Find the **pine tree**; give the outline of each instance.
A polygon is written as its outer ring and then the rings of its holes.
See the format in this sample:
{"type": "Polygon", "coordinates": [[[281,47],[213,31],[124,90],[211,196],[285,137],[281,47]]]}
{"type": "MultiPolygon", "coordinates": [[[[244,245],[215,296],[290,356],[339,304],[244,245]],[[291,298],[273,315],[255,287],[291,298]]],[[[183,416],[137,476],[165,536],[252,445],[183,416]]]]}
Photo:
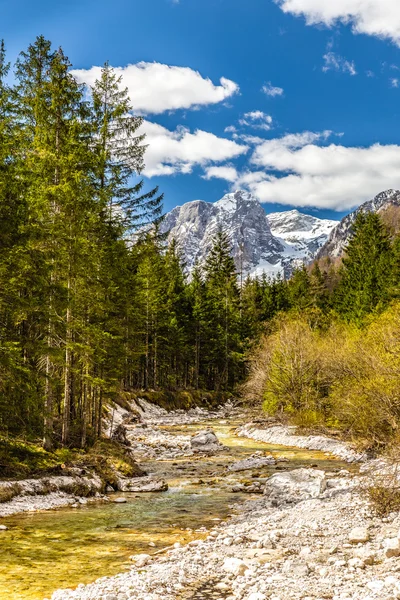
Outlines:
{"type": "Polygon", "coordinates": [[[312,305],[311,282],[306,268],[304,264],[302,267],[295,270],[289,282],[289,286],[288,287],[291,306],[298,310],[303,310],[308,308],[312,305]]]}
{"type": "Polygon", "coordinates": [[[215,385],[217,389],[230,387],[234,383],[236,376],[235,370],[241,358],[239,335],[240,321],[240,293],[238,287],[236,269],[227,235],[220,229],[215,237],[214,244],[207,258],[204,269],[205,273],[206,298],[208,317],[207,332],[209,351],[208,355],[209,365],[209,385],[215,385]]]}
{"type": "Polygon", "coordinates": [[[343,259],[343,265],[341,273],[341,280],[335,295],[336,307],[340,314],[347,320],[360,323],[367,314],[385,306],[389,299],[389,292],[392,275],[392,267],[393,261],[390,240],[387,232],[378,214],[361,212],[357,217],[353,229],[353,235],[346,249],[346,255],[343,259]]]}
{"type": "Polygon", "coordinates": [[[320,309],[325,312],[329,307],[330,301],[330,297],[328,285],[328,275],[325,271],[321,271],[320,267],[317,261],[316,261],[310,273],[310,293],[312,306],[320,309]]]}
{"type": "Polygon", "coordinates": [[[87,108],[83,98],[83,91],[69,72],[71,65],[61,49],[53,52],[50,43],[40,36],[19,59],[17,69],[20,116],[27,145],[26,175],[29,189],[28,197],[30,216],[30,253],[40,257],[40,267],[36,270],[41,300],[41,318],[36,314],[31,315],[42,334],[44,354],[43,361],[45,377],[44,385],[45,411],[44,442],[46,449],[52,446],[51,434],[53,427],[54,401],[62,405],[62,442],[66,445],[69,441],[71,419],[74,415],[72,380],[74,328],[79,316],[75,311],[78,295],[86,289],[84,270],[90,268],[90,258],[94,257],[89,241],[91,225],[96,218],[96,206],[91,194],[91,158],[87,108]],[[61,379],[63,392],[60,399],[59,392],[61,379]]]}
{"type": "Polygon", "coordinates": [[[96,170],[95,187],[106,212],[109,223],[121,222],[125,228],[130,229],[153,223],[159,219],[162,213],[162,195],[159,195],[157,187],[146,193],[142,193],[144,182],[137,179],[144,167],[144,156],[146,147],[143,143],[146,135],[137,133],[143,122],[142,118],[133,115],[127,89],[121,89],[122,77],[117,76],[114,69],[106,63],[102,69],[101,76],[95,83],[92,89],[94,118],[93,122],[94,152],[98,158],[96,170]]]}

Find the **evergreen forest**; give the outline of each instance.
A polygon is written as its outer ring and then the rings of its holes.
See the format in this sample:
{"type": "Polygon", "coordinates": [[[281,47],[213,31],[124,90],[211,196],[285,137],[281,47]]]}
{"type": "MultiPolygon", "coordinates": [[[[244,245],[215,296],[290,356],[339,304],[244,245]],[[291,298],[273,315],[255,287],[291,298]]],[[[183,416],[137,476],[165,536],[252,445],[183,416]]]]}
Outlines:
{"type": "Polygon", "coordinates": [[[206,260],[188,277],[179,247],[173,242],[168,246],[160,230],[163,196],[159,189],[147,189],[141,176],[146,160],[146,140],[140,133],[142,118],[133,115],[128,96],[114,70],[107,63],[89,93],[70,75],[71,64],[62,49],[53,49],[49,41],[40,36],[19,57],[12,71],[2,43],[0,56],[0,434],[42,441],[47,450],[60,446],[85,448],[101,436],[103,408],[133,390],[192,390],[253,393],[264,398],[269,413],[294,415],[301,424],[340,424],[363,435],[362,424],[355,424],[354,398],[362,388],[364,401],[384,395],[374,437],[378,444],[396,429],[400,416],[397,392],[400,370],[399,307],[400,239],[386,221],[376,214],[359,214],[343,261],[324,260],[295,270],[291,277],[248,279],[240,285],[227,236],[219,230],[206,260]],[[371,376],[372,360],[381,361],[381,372],[376,382],[371,376]],[[357,362],[357,373],[349,367],[357,362]],[[241,387],[250,372],[246,388],[241,387]]]}

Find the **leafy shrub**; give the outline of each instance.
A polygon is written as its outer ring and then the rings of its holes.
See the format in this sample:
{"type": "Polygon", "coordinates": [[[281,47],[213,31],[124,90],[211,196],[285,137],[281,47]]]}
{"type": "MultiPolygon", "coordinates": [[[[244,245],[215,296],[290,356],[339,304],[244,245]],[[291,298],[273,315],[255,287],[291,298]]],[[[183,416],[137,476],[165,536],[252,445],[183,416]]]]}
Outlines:
{"type": "Polygon", "coordinates": [[[400,486],[374,485],[376,486],[370,486],[367,490],[367,495],[372,509],[375,514],[380,517],[386,517],[391,513],[400,511],[400,486]]]}
{"type": "Polygon", "coordinates": [[[300,427],[331,426],[338,428],[365,450],[381,450],[390,445],[400,429],[400,303],[396,303],[381,314],[372,316],[363,328],[337,322],[331,319],[329,326],[320,327],[310,320],[307,313],[291,315],[278,319],[263,340],[252,358],[250,377],[244,390],[251,400],[262,398],[264,410],[270,415],[284,416],[300,427]]]}

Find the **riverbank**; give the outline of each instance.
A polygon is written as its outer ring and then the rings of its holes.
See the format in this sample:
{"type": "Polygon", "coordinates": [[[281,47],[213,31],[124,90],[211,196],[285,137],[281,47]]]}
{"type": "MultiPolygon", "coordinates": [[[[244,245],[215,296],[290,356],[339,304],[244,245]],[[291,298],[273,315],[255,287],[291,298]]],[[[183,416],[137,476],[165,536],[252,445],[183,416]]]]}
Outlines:
{"type": "MultiPolygon", "coordinates": [[[[239,510],[239,514],[226,523],[213,528],[206,539],[196,539],[183,548],[177,545],[158,558],[138,554],[130,571],[112,578],[104,578],[89,586],[80,586],[74,591],[61,590],[52,595],[51,600],[176,600],[185,598],[244,600],[330,599],[335,600],[392,600],[400,597],[400,561],[396,559],[400,554],[400,517],[397,513],[383,520],[373,516],[362,489],[368,476],[355,474],[343,469],[336,473],[327,474],[317,469],[297,469],[283,474],[277,473],[265,482],[262,499],[247,501],[239,510]]],[[[263,429],[252,423],[237,428],[237,435],[263,442],[334,453],[344,461],[354,463],[366,460],[366,456],[356,453],[347,443],[321,436],[298,436],[291,427],[274,426],[263,429]]]]}
{"type": "Polygon", "coordinates": [[[271,425],[267,427],[261,427],[255,423],[250,422],[239,428],[237,432],[238,435],[267,443],[271,443],[325,452],[337,457],[349,463],[366,462],[368,454],[356,452],[351,445],[341,440],[322,435],[298,435],[296,426],[282,425],[271,425]]]}
{"type": "Polygon", "coordinates": [[[130,571],[111,578],[104,578],[88,586],[79,586],[75,591],[61,590],[51,595],[51,600],[174,600],[189,598],[243,600],[309,600],[313,599],[392,600],[400,597],[400,544],[399,540],[400,516],[396,514],[382,521],[371,514],[367,503],[357,491],[360,479],[343,471],[336,476],[326,478],[322,472],[313,472],[314,489],[305,469],[302,482],[293,480],[285,490],[280,486],[279,507],[268,496],[246,503],[237,516],[211,530],[206,540],[199,539],[183,547],[176,547],[167,551],[164,556],[156,558],[145,555],[137,556],[130,571]],[[304,496],[298,502],[294,498],[301,482],[304,496]],[[320,492],[315,498],[315,480],[319,480],[320,492]]]}
{"type": "MultiPolygon", "coordinates": [[[[113,416],[114,428],[124,424],[124,433],[139,467],[155,482],[163,476],[170,486],[170,493],[143,496],[128,494],[120,496],[127,504],[112,504],[113,496],[107,495],[103,509],[91,508],[85,499],[45,496],[31,498],[38,511],[45,501],[73,502],[78,513],[54,514],[55,530],[66,517],[69,530],[62,534],[63,550],[70,553],[68,576],[56,576],[65,559],[58,555],[51,539],[44,546],[46,561],[50,542],[55,585],[47,584],[44,589],[64,588],[51,595],[52,600],[183,600],[187,598],[244,600],[331,599],[389,600],[397,597],[396,561],[387,555],[387,538],[394,538],[388,545],[393,558],[400,522],[397,514],[384,521],[374,518],[360,489],[367,476],[358,472],[355,452],[345,443],[320,436],[298,436],[292,429],[275,426],[263,428],[256,421],[245,424],[250,415],[230,404],[211,413],[198,408],[170,413],[161,408],[143,403],[140,418],[131,422],[116,411],[113,416]],[[80,563],[89,562],[90,568],[82,581],[94,581],[97,575],[107,573],[106,562],[119,548],[135,546],[135,540],[140,541],[128,567],[126,551],[109,568],[121,574],[84,585],[78,574],[71,580],[72,571],[85,573],[74,562],[73,555],[81,556],[80,563]],[[101,563],[96,563],[97,547],[92,547],[92,523],[98,519],[95,529],[101,538],[101,563]],[[350,542],[349,533],[355,526],[364,527],[364,541],[350,542]],[[76,518],[87,530],[89,538],[73,537],[76,518]],[[321,453],[334,447],[340,461],[321,453]],[[230,513],[230,520],[215,526],[230,513]],[[216,444],[210,426],[218,433],[216,444]],[[283,437],[291,446],[282,446],[283,437]],[[307,450],[318,443],[318,449],[307,450]]],[[[10,535],[14,536],[21,525],[14,521],[9,530],[0,531],[5,546],[10,535]]],[[[11,598],[44,598],[24,591],[11,598]]],[[[49,529],[52,518],[50,510],[46,519],[49,529]]],[[[30,570],[26,575],[29,587],[30,570]]]]}
{"type": "Polygon", "coordinates": [[[147,469],[154,471],[153,460],[164,461],[183,457],[187,458],[195,455],[190,443],[191,435],[177,436],[161,430],[163,426],[188,426],[205,420],[210,421],[226,418],[233,415],[235,411],[233,404],[229,402],[219,408],[209,410],[197,407],[187,410],[168,411],[161,406],[152,404],[145,399],[134,400],[124,408],[116,404],[111,410],[104,423],[105,432],[109,439],[101,442],[89,454],[69,452],[68,457],[73,465],[51,465],[53,469],[57,468],[64,475],[54,475],[50,473],[32,478],[23,478],[0,480],[0,518],[22,513],[54,509],[67,506],[85,505],[89,502],[109,501],[109,496],[104,494],[105,491],[144,493],[165,491],[168,487],[163,478],[163,469],[157,469],[157,474],[147,474],[147,469]]]}

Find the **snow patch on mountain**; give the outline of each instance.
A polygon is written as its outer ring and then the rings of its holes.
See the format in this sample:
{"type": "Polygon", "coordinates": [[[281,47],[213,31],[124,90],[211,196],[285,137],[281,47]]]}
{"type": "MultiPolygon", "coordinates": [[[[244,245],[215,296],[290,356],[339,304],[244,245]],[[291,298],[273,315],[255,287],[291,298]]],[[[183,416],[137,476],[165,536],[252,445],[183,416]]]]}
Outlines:
{"type": "Polygon", "coordinates": [[[361,212],[380,212],[385,210],[391,206],[400,206],[400,190],[390,189],[379,194],[371,200],[366,202],[354,211],[345,216],[341,221],[330,233],[328,240],[317,253],[317,258],[321,259],[326,257],[335,258],[342,256],[352,234],[353,228],[353,224],[357,216],[361,212]]]}
{"type": "Polygon", "coordinates": [[[248,192],[238,191],[226,195],[220,200],[214,203],[196,200],[175,208],[167,214],[162,225],[162,231],[168,234],[168,240],[175,239],[183,255],[189,274],[196,263],[203,264],[220,227],[227,233],[232,247],[232,252],[238,272],[244,275],[260,276],[264,273],[271,276],[281,273],[289,273],[294,267],[313,259],[316,253],[327,240],[330,232],[337,222],[324,220],[308,215],[303,214],[296,210],[267,215],[258,200],[248,192]]]}

